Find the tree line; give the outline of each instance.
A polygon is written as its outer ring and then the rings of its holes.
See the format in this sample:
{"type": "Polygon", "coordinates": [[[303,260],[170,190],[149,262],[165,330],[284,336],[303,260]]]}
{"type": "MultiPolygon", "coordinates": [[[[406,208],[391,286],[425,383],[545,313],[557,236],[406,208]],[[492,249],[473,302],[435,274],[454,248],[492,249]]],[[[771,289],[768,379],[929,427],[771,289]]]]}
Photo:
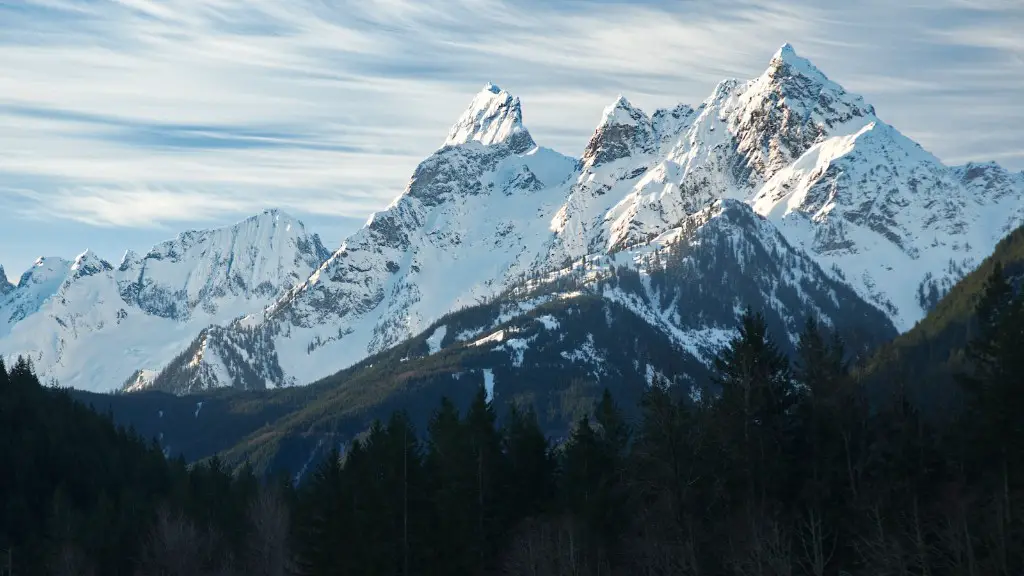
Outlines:
{"type": "Polygon", "coordinates": [[[888,401],[869,400],[839,336],[809,321],[791,358],[780,351],[760,315],[748,310],[735,337],[713,361],[713,377],[697,399],[658,381],[644,395],[638,417],[627,419],[608,393],[557,445],[543,435],[531,406],[512,406],[501,416],[482,390],[464,413],[443,400],[424,431],[415,430],[405,412],[397,412],[342,449],[335,449],[299,487],[283,481],[259,482],[250,471],[228,472],[216,458],[198,465],[166,461],[158,446],[71,401],[65,394],[40,388],[25,360],[0,373],[0,481],[0,549],[14,548],[15,574],[107,574],[180,576],[209,574],[610,576],[615,575],[908,575],[1018,576],[1024,568],[1024,298],[996,266],[977,305],[975,335],[967,350],[969,370],[959,376],[961,409],[943,418],[924,417],[903,391],[905,382],[892,381],[888,401]]]}

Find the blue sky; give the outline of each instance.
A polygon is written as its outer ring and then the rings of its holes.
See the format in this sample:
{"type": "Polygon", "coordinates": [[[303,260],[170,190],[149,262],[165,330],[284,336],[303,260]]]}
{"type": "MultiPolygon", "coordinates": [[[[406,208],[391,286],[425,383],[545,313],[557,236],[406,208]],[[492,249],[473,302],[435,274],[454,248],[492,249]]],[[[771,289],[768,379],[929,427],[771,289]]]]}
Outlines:
{"type": "Polygon", "coordinates": [[[863,94],[882,117],[950,164],[993,159],[1013,169],[1024,169],[1024,6],[1021,0],[701,0],[600,1],[514,0],[0,0],[0,264],[15,278],[40,255],[72,257],[87,247],[116,262],[127,247],[140,251],[184,229],[228,224],[268,207],[279,207],[303,219],[331,247],[402,191],[415,165],[442,143],[452,122],[489,80],[522,98],[525,123],[539,143],[577,157],[604,109],[620,92],[645,109],[703,100],[723,77],[751,78],[761,72],[778,46],[787,41],[845,88],[863,94]]]}

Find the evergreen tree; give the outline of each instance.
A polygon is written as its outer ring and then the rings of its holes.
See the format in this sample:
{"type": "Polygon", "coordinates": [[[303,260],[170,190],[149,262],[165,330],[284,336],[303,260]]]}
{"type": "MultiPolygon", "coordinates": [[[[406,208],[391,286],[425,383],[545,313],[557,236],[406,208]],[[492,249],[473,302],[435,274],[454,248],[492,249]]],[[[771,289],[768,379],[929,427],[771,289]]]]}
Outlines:
{"type": "Polygon", "coordinates": [[[474,572],[479,573],[488,567],[489,560],[495,557],[498,548],[497,543],[502,534],[504,526],[502,498],[505,488],[504,483],[507,476],[507,469],[502,446],[502,437],[496,426],[496,415],[493,405],[487,401],[485,389],[480,387],[467,413],[465,428],[473,470],[473,502],[474,530],[473,537],[467,541],[467,547],[475,556],[474,572]]]}
{"type": "Polygon", "coordinates": [[[507,496],[505,500],[507,509],[506,518],[513,525],[526,518],[536,516],[552,511],[556,489],[555,480],[556,463],[551,452],[549,443],[539,426],[536,414],[531,406],[524,410],[515,405],[511,405],[505,430],[505,451],[508,461],[508,480],[506,484],[507,496]]]}
{"type": "Polygon", "coordinates": [[[430,483],[430,492],[433,505],[432,518],[435,528],[430,535],[431,565],[440,573],[459,575],[470,575],[477,564],[478,549],[467,546],[468,542],[479,542],[477,531],[478,522],[477,507],[473,501],[478,494],[478,486],[476,482],[476,463],[473,459],[472,449],[457,410],[449,399],[444,398],[429,423],[426,462],[430,483]]]}
{"type": "Polygon", "coordinates": [[[297,546],[297,561],[299,573],[309,576],[320,575],[326,576],[346,574],[350,559],[345,557],[342,544],[348,535],[345,527],[352,519],[343,492],[341,457],[337,448],[333,448],[312,475],[306,484],[298,501],[299,510],[295,539],[297,546]]]}
{"type": "Polygon", "coordinates": [[[748,505],[763,506],[774,500],[785,483],[784,474],[789,455],[786,449],[792,433],[792,411],[796,398],[791,382],[789,361],[768,335],[764,317],[748,308],[742,317],[738,334],[713,360],[714,373],[713,382],[721,389],[721,395],[715,406],[723,447],[730,460],[723,472],[732,476],[746,494],[748,505]]]}

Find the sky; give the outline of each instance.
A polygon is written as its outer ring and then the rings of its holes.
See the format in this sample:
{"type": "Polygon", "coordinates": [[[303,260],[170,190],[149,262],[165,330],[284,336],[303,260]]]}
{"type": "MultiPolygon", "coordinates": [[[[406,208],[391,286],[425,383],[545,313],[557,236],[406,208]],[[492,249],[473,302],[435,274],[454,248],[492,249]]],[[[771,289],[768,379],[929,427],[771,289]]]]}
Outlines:
{"type": "Polygon", "coordinates": [[[697,105],[725,77],[748,79],[759,75],[784,41],[848,90],[864,95],[880,116],[949,164],[994,160],[1016,171],[1024,168],[1024,3],[1020,0],[588,0],[0,0],[0,263],[13,280],[42,255],[71,258],[88,248],[116,264],[127,248],[141,252],[183,230],[227,225],[273,206],[299,217],[332,248],[401,192],[417,164],[442,144],[448,131],[475,94],[491,81],[522,99],[524,122],[538,143],[578,157],[606,107],[620,94],[648,111],[682,102],[697,105]]]}

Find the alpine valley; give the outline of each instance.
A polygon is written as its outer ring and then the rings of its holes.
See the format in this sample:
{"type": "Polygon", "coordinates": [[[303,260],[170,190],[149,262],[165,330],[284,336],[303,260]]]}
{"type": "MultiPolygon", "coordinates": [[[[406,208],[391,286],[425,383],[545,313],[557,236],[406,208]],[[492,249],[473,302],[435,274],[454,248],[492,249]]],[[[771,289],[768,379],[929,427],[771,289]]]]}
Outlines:
{"type": "MultiPolygon", "coordinates": [[[[763,74],[750,81],[724,80],[696,108],[685,104],[647,114],[621,96],[606,108],[579,159],[538,145],[525,127],[520,100],[490,83],[476,95],[438,150],[418,165],[404,192],[331,253],[298,221],[274,209],[224,229],[184,233],[141,256],[128,252],[116,266],[87,250],[73,260],[43,257],[14,286],[0,285],[0,353],[9,362],[27,356],[43,378],[89,392],[156,390],[176,395],[205,393],[210,411],[227,390],[243,389],[253,398],[270,398],[251,416],[246,433],[285,415],[305,431],[311,419],[300,414],[310,398],[330,388],[338,413],[367,406],[371,380],[412,392],[409,373],[446,387],[485,385],[493,397],[528,397],[563,407],[573,387],[621,386],[620,396],[662,377],[697,391],[713,355],[734,333],[737,319],[748,305],[760,311],[785,344],[792,345],[809,315],[841,333],[857,352],[866,352],[911,329],[1012,230],[1024,223],[1024,173],[1012,173],[993,163],[948,166],[878,117],[873,106],[830,79],[787,44],[778,49],[763,74]],[[101,364],[88,361],[102,350],[126,350],[101,364]],[[525,384],[543,379],[566,383],[555,391],[525,384]]],[[[181,405],[197,420],[202,403],[163,397],[164,406],[181,405]]]]}

